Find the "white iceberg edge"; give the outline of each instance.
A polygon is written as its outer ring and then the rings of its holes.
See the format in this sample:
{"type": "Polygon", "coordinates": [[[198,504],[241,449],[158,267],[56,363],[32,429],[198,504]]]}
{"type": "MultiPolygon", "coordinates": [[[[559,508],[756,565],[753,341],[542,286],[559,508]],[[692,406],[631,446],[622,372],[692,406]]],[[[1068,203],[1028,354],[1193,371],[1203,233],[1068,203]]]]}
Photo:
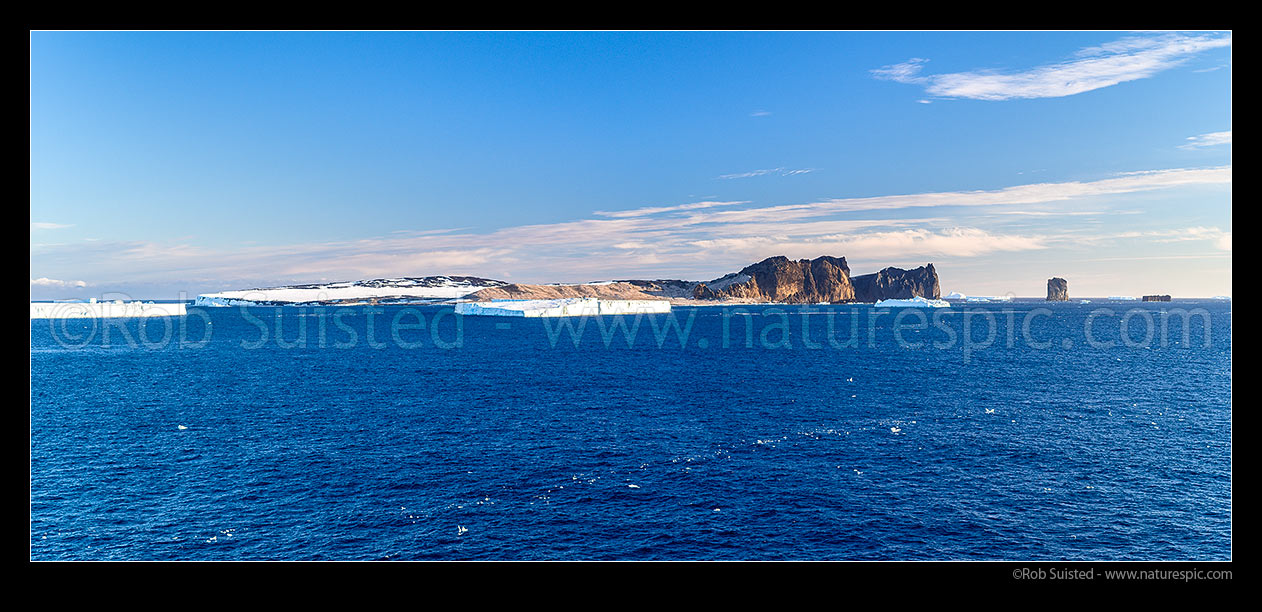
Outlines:
{"type": "Polygon", "coordinates": [[[1011,295],[993,296],[971,296],[958,292],[953,292],[943,297],[946,300],[962,300],[973,303],[1009,302],[1013,299],[1011,295]]]}
{"type": "Polygon", "coordinates": [[[178,316],[186,316],[186,303],[159,303],[135,301],[131,302],[114,301],[110,302],[30,302],[30,319],[112,318],[124,318],[178,316]]]}
{"type": "Polygon", "coordinates": [[[426,286],[420,287],[398,286],[380,287],[327,285],[315,287],[259,289],[220,292],[197,295],[194,306],[211,307],[291,304],[298,305],[337,301],[366,301],[376,299],[456,299],[490,287],[489,286],[449,284],[445,286],[426,286]]]}
{"type": "Polygon", "coordinates": [[[546,300],[494,300],[487,302],[462,302],[455,305],[456,314],[478,316],[537,317],[556,317],[666,313],[671,311],[670,302],[665,300],[604,300],[593,298],[563,298],[546,300]]]}
{"type": "Polygon", "coordinates": [[[951,307],[948,301],[940,299],[929,299],[919,296],[908,299],[887,299],[876,302],[873,307],[925,307],[938,308],[951,307]]]}

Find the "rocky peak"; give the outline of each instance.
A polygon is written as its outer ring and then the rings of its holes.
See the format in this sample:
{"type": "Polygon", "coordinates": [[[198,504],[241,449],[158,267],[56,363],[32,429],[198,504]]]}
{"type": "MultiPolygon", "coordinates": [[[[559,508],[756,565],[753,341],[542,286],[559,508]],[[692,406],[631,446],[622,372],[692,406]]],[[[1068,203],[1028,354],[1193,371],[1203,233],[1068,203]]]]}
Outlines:
{"type": "Polygon", "coordinates": [[[1067,301],[1069,298],[1067,287],[1067,282],[1064,278],[1054,277],[1047,280],[1047,294],[1046,301],[1067,301]]]}
{"type": "Polygon", "coordinates": [[[849,269],[844,258],[824,256],[811,260],[805,259],[794,261],[782,256],[774,256],[746,267],[736,274],[726,276],[709,283],[700,283],[693,289],[693,296],[698,299],[740,298],[764,301],[792,303],[837,302],[854,300],[854,292],[849,280],[849,269]]]}
{"type": "Polygon", "coordinates": [[[939,281],[933,263],[928,264],[911,270],[906,270],[894,267],[888,267],[876,273],[853,277],[852,282],[854,288],[856,301],[865,302],[874,302],[885,299],[909,299],[915,297],[923,297],[929,299],[940,299],[939,281]]]}

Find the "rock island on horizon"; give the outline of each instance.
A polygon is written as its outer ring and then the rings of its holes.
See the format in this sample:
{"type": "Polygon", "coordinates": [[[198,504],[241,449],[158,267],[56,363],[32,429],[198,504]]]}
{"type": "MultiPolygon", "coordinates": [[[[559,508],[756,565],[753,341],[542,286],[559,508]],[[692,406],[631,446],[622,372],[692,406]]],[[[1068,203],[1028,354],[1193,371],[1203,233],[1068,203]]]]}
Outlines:
{"type": "Polygon", "coordinates": [[[229,291],[197,295],[196,306],[405,304],[456,300],[482,302],[497,300],[554,300],[580,298],[627,301],[666,301],[678,305],[753,303],[815,304],[820,303],[872,303],[889,299],[940,299],[940,284],[933,263],[910,270],[888,267],[874,273],[852,277],[845,257],[822,256],[814,259],[793,260],[777,255],[710,281],[662,280],[625,280],[579,284],[515,284],[491,279],[463,276],[440,276],[386,279],[229,291]]]}

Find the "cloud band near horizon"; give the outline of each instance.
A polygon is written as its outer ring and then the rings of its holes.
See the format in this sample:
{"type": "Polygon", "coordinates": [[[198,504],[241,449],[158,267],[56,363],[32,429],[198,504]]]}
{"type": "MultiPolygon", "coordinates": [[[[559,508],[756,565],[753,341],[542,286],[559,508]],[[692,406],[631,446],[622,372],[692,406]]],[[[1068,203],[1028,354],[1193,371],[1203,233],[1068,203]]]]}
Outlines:
{"type": "Polygon", "coordinates": [[[98,241],[31,246],[32,278],[83,278],[92,286],[114,283],[188,282],[198,291],[292,283],[388,277],[463,274],[528,282],[579,282],[612,278],[681,276],[705,281],[771,255],[810,257],[826,254],[847,256],[851,261],[917,261],[932,257],[974,257],[995,253],[1043,250],[1072,241],[1107,240],[1202,240],[1216,249],[1230,251],[1230,230],[1170,228],[1165,235],[1074,234],[1020,231],[959,222],[959,211],[1003,212],[983,219],[1028,219],[1024,212],[1054,216],[1058,203],[1197,185],[1231,185],[1231,166],[1134,172],[1097,180],[1019,185],[1000,189],[832,199],[817,202],[755,207],[746,202],[705,202],[594,213],[594,218],[501,228],[487,232],[447,231],[406,232],[360,240],[303,244],[212,248],[184,243],[98,241]],[[856,218],[852,213],[891,213],[882,218],[856,218]],[[936,215],[935,209],[952,209],[957,215],[936,215]]]}

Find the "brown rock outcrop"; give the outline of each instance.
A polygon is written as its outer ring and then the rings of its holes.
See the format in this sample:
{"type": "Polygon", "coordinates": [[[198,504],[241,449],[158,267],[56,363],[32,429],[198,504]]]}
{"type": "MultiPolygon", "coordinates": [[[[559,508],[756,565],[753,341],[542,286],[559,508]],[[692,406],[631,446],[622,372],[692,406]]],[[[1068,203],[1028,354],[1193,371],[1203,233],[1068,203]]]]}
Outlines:
{"type": "Polygon", "coordinates": [[[694,288],[693,295],[695,299],[718,299],[733,298],[786,303],[845,302],[854,300],[854,289],[850,282],[848,266],[844,258],[822,256],[813,260],[806,259],[794,261],[782,256],[776,256],[748,266],[737,273],[728,275],[709,283],[700,283],[694,288]]]}
{"type": "Polygon", "coordinates": [[[1046,301],[1067,301],[1069,298],[1067,287],[1067,282],[1064,278],[1055,277],[1047,280],[1047,294],[1046,301]]]}
{"type": "Polygon", "coordinates": [[[857,276],[852,279],[855,292],[855,300],[861,302],[874,302],[886,299],[908,299],[914,297],[923,297],[929,299],[940,299],[939,279],[932,263],[911,270],[889,267],[873,274],[857,276]]]}
{"type": "Polygon", "coordinates": [[[891,267],[872,274],[852,277],[845,257],[822,256],[814,259],[791,260],[783,256],[775,256],[745,267],[741,270],[707,282],[675,280],[629,280],[598,284],[560,285],[526,285],[516,284],[482,290],[468,297],[474,300],[511,299],[548,299],[578,297],[639,300],[660,299],[728,300],[743,302],[815,303],[874,302],[884,299],[905,299],[915,297],[940,298],[939,280],[932,264],[909,270],[891,267]]]}

